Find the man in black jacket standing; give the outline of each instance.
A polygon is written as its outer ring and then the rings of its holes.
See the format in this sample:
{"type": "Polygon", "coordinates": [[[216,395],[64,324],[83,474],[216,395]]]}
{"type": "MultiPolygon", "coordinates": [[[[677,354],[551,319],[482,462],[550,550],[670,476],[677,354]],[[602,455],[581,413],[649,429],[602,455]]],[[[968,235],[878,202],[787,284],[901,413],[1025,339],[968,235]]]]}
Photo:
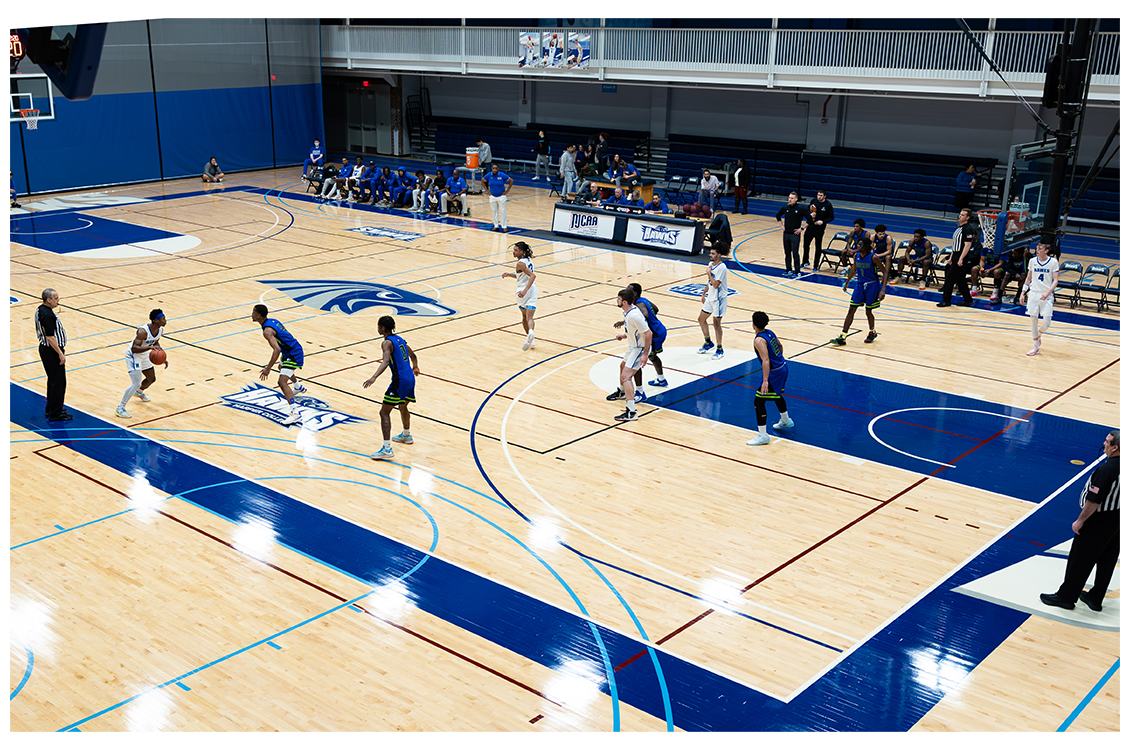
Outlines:
{"type": "Polygon", "coordinates": [[[786,269],[784,276],[788,278],[794,278],[798,276],[801,269],[799,249],[803,223],[807,229],[807,215],[804,209],[798,204],[799,196],[797,191],[791,191],[788,198],[788,204],[780,208],[775,217],[783,231],[783,243],[786,269]]]}
{"type": "Polygon", "coordinates": [[[734,186],[735,198],[734,212],[738,214],[740,206],[740,213],[743,215],[747,214],[748,206],[748,194],[751,183],[751,171],[746,165],[744,158],[739,158],[734,172],[731,178],[734,186]]]}
{"type": "Polygon", "coordinates": [[[816,242],[816,253],[813,258],[818,256],[822,249],[822,242],[826,228],[834,218],[834,212],[832,204],[827,200],[826,191],[821,189],[816,192],[816,199],[809,204],[809,210],[808,227],[804,234],[803,243],[803,257],[802,268],[810,268],[810,246],[814,238],[816,242]]]}
{"type": "Polygon", "coordinates": [[[1087,483],[1080,498],[1081,511],[1072,525],[1074,536],[1068,558],[1064,581],[1055,593],[1039,595],[1044,605],[1073,610],[1078,599],[1094,611],[1100,611],[1120,553],[1119,496],[1120,474],[1120,432],[1114,429],[1107,436],[1102,449],[1107,459],[1095,469],[1087,483]],[[1094,585],[1087,593],[1082,591],[1092,569],[1096,570],[1094,585]]]}

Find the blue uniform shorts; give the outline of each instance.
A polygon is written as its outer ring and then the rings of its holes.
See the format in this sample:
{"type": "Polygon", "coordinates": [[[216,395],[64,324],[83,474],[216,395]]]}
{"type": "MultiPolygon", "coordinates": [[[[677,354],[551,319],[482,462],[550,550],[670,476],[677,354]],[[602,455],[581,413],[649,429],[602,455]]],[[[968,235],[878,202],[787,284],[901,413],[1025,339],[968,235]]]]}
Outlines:
{"type": "Polygon", "coordinates": [[[788,366],[787,363],[778,368],[770,370],[768,378],[770,391],[766,394],[758,390],[757,395],[763,398],[774,399],[781,397],[788,377],[788,366]]]}
{"type": "Polygon", "coordinates": [[[850,305],[854,307],[864,306],[868,309],[878,308],[880,304],[878,297],[880,289],[880,281],[858,283],[854,289],[850,305]]]}

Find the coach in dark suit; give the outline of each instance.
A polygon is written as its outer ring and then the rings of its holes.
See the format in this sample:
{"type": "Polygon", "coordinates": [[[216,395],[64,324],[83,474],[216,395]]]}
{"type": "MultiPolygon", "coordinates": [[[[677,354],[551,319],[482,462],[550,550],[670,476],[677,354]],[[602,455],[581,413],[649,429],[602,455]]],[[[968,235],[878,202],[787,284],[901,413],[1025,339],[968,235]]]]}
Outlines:
{"type": "Polygon", "coordinates": [[[1095,611],[1101,611],[1104,598],[1120,553],[1119,500],[1120,468],[1120,435],[1117,429],[1107,435],[1103,448],[1106,459],[1092,474],[1080,498],[1081,513],[1071,526],[1075,534],[1069,554],[1064,581],[1054,594],[1040,594],[1041,601],[1046,605],[1072,610],[1077,599],[1095,611]],[[1093,568],[1096,580],[1090,591],[1084,593],[1083,588],[1093,568]]]}
{"type": "Polygon", "coordinates": [[[73,417],[65,410],[64,403],[66,386],[65,355],[66,334],[55,312],[59,304],[59,296],[56,290],[49,288],[43,290],[41,297],[43,303],[36,311],[35,324],[40,356],[47,378],[45,417],[51,421],[69,421],[73,417]]]}

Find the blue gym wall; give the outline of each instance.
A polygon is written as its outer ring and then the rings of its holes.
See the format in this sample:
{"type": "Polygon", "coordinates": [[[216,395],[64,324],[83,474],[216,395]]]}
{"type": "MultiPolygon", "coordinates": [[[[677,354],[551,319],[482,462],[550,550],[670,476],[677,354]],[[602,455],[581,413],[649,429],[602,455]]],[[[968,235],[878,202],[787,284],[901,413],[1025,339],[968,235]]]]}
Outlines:
{"type": "Polygon", "coordinates": [[[316,19],[179,19],[110,23],[93,96],[85,101],[71,103],[54,90],[56,120],[40,122],[37,131],[26,132],[20,124],[11,124],[10,162],[18,191],[35,193],[200,175],[208,158],[214,156],[225,173],[303,163],[313,139],[323,134],[319,27],[316,19]]]}

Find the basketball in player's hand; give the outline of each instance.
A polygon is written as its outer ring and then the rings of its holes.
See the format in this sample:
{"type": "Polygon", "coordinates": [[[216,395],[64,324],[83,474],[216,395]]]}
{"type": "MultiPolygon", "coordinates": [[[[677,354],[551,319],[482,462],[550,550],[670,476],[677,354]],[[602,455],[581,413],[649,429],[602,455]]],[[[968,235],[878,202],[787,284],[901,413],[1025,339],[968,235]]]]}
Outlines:
{"type": "Polygon", "coordinates": [[[151,363],[155,365],[160,365],[165,364],[167,357],[166,353],[163,349],[157,348],[152,348],[149,352],[149,358],[151,363]]]}

